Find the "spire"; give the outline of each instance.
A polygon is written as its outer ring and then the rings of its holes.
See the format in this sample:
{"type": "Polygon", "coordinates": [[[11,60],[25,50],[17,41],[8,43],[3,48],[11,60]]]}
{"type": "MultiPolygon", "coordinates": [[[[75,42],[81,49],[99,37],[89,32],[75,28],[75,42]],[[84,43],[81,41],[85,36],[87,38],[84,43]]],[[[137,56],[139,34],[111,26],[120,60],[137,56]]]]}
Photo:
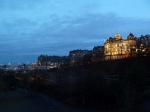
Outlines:
{"type": "Polygon", "coordinates": [[[118,35],[118,29],[116,32],[116,35],[118,35]]]}
{"type": "Polygon", "coordinates": [[[122,39],[121,35],[117,32],[119,31],[117,31],[115,37],[113,37],[117,40],[118,40],[122,39]]]}
{"type": "Polygon", "coordinates": [[[118,34],[118,29],[116,32],[117,37],[118,36],[120,36],[119,32],[118,34]]]}

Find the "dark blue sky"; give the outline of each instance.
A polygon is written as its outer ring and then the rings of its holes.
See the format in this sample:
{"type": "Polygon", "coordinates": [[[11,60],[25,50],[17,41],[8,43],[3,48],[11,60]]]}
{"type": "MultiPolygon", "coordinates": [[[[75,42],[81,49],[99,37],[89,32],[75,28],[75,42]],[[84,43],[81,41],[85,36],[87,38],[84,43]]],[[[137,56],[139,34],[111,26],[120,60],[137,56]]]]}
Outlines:
{"type": "Polygon", "coordinates": [[[4,64],[13,63],[19,63],[36,62],[37,58],[40,54],[49,55],[68,55],[70,50],[79,49],[91,49],[95,46],[99,45],[103,45],[104,41],[111,35],[114,36],[117,30],[121,34],[124,39],[131,32],[137,37],[141,35],[149,34],[150,24],[150,13],[149,15],[150,7],[150,1],[148,0],[111,0],[76,0],[13,0],[0,0],[0,47],[1,45],[0,54],[0,63],[4,64]]]}

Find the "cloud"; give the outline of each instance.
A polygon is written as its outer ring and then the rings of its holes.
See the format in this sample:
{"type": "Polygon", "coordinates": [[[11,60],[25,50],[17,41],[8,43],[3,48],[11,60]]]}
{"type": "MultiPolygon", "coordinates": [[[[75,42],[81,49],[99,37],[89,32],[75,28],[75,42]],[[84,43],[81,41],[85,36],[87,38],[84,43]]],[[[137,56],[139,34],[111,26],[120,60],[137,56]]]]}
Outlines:
{"type": "Polygon", "coordinates": [[[26,8],[33,8],[37,5],[36,4],[46,3],[44,1],[38,0],[18,0],[20,1],[16,0],[11,1],[13,0],[0,0],[0,4],[1,2],[0,7],[1,5],[0,9],[3,10],[7,10],[5,9],[10,10],[14,10],[12,11],[18,10],[22,10],[26,8]]]}
{"type": "Polygon", "coordinates": [[[18,18],[16,19],[4,20],[0,22],[1,27],[0,30],[1,28],[0,33],[3,34],[13,34],[11,35],[15,34],[19,34],[25,32],[25,33],[32,32],[32,30],[39,24],[35,21],[34,21],[24,18],[18,18]]]}
{"type": "Polygon", "coordinates": [[[41,54],[56,55],[68,55],[70,50],[79,49],[91,49],[95,46],[99,45],[103,45],[104,41],[110,36],[114,36],[117,30],[125,39],[130,32],[137,36],[143,35],[149,33],[150,20],[149,19],[130,17],[121,16],[121,15],[114,12],[109,11],[102,13],[98,10],[103,10],[103,6],[106,6],[100,2],[95,2],[91,1],[87,2],[84,0],[82,2],[76,1],[73,2],[69,0],[66,2],[59,0],[51,2],[38,0],[26,0],[26,2],[17,0],[11,1],[9,3],[4,0],[2,0],[0,5],[3,10],[3,17],[1,14],[0,23],[0,46],[4,49],[0,49],[1,54],[0,59],[3,56],[9,55],[15,57],[19,56],[28,57],[33,55],[35,57],[41,54]],[[13,6],[8,6],[11,4],[13,6]]]}
{"type": "MultiPolygon", "coordinates": [[[[38,49],[44,46],[46,46],[50,48],[59,49],[59,47],[64,48],[64,50],[67,45],[71,48],[80,48],[78,47],[85,49],[91,47],[95,45],[103,45],[103,41],[111,35],[115,35],[116,31],[118,30],[123,37],[126,38],[126,36],[130,33],[128,32],[132,32],[137,36],[138,36],[144,33],[145,34],[149,33],[147,29],[148,29],[150,24],[149,20],[142,20],[130,18],[127,18],[119,17],[111,13],[107,14],[88,14],[81,17],[64,17],[65,19],[60,18],[56,16],[54,16],[48,20],[40,24],[36,21],[31,21],[27,19],[24,19],[20,18],[16,20],[9,22],[5,21],[3,24],[3,28],[7,34],[0,35],[0,36],[3,41],[0,42],[2,46],[6,45],[13,49],[19,47],[23,49],[29,49],[34,47],[38,49]]],[[[52,54],[55,50],[51,50],[52,54]]],[[[58,50],[58,54],[62,53],[58,50]]]]}

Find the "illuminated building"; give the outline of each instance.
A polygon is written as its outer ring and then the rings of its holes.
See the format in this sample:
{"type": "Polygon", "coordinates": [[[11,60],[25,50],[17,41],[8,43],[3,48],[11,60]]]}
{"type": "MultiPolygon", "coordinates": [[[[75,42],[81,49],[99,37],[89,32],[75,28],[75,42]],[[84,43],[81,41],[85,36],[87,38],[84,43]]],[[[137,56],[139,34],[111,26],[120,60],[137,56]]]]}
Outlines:
{"type": "Polygon", "coordinates": [[[114,38],[112,37],[109,38],[109,40],[108,38],[104,44],[104,52],[105,60],[112,60],[125,58],[132,57],[136,56],[136,38],[134,38],[134,36],[131,32],[129,35],[127,38],[128,39],[122,39],[122,36],[117,32],[114,38]]]}

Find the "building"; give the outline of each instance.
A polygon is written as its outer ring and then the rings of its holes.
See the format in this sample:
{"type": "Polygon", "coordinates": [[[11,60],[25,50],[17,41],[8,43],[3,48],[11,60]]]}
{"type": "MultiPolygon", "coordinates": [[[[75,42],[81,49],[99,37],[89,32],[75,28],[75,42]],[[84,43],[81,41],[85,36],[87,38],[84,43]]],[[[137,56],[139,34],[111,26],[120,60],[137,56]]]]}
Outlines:
{"type": "Polygon", "coordinates": [[[37,64],[40,66],[46,66],[46,64],[48,60],[48,56],[46,55],[47,56],[43,55],[39,55],[41,56],[38,56],[38,60],[37,64]]]}
{"type": "Polygon", "coordinates": [[[104,46],[94,46],[92,53],[92,62],[97,62],[105,60],[104,59],[104,46]]]}
{"type": "Polygon", "coordinates": [[[69,64],[70,66],[77,65],[82,65],[83,63],[83,57],[88,55],[89,53],[90,55],[90,51],[88,50],[83,50],[79,49],[81,50],[74,50],[69,52],[70,61],[69,64]]]}
{"type": "Polygon", "coordinates": [[[43,55],[40,55],[38,58],[38,62],[36,63],[40,66],[45,66],[45,68],[56,68],[61,66],[62,65],[66,65],[64,64],[69,63],[69,61],[68,56],[49,56],[45,55],[47,56],[43,55]]]}
{"type": "Polygon", "coordinates": [[[142,34],[137,40],[137,49],[138,47],[137,53],[139,56],[143,56],[148,55],[150,54],[150,35],[148,34],[144,36],[142,34]]]}
{"type": "Polygon", "coordinates": [[[126,58],[131,57],[135,57],[136,55],[136,40],[137,40],[132,33],[129,34],[127,38],[128,39],[122,39],[122,36],[117,32],[115,36],[113,37],[115,38],[111,37],[109,39],[108,38],[104,44],[104,52],[105,60],[112,60],[126,58]]]}

